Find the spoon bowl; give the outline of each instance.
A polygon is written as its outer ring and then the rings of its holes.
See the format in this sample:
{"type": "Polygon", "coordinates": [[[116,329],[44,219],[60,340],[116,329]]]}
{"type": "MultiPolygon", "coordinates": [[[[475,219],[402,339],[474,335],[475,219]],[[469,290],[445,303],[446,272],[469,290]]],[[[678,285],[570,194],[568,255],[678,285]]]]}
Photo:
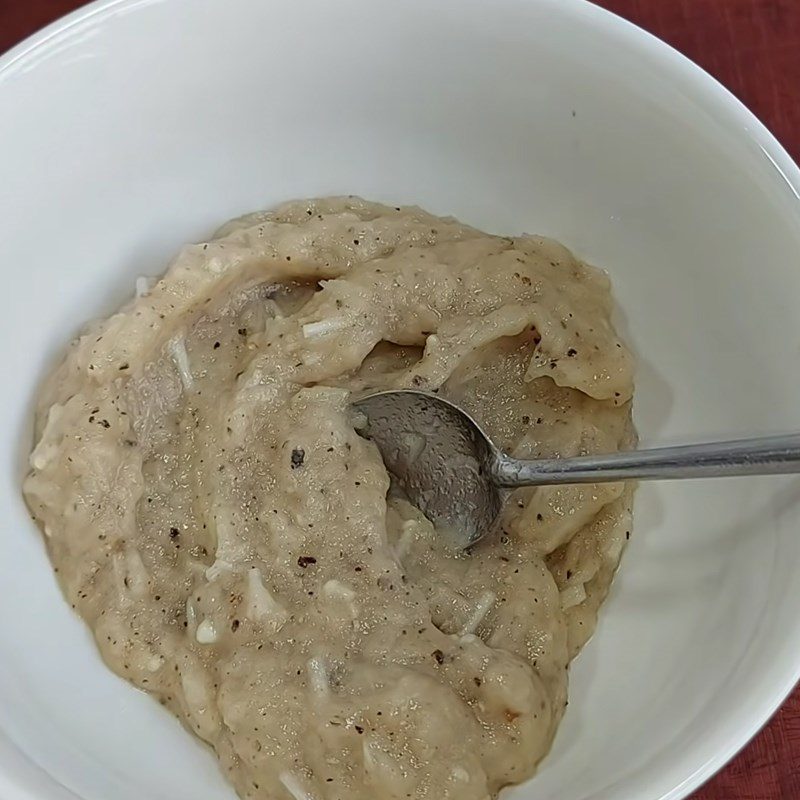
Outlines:
{"type": "Polygon", "coordinates": [[[474,543],[492,529],[503,505],[505,492],[500,489],[493,476],[502,455],[476,421],[455,404],[435,394],[412,390],[378,392],[353,404],[367,419],[359,432],[378,446],[387,468],[399,487],[438,529],[451,532],[457,547],[465,548],[474,543]]]}

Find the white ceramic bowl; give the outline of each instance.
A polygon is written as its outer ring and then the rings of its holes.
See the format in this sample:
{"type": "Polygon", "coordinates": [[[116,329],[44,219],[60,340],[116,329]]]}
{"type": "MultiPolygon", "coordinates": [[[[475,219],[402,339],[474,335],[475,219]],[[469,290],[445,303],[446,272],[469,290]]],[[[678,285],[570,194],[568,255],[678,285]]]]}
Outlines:
{"type": "MultiPolygon", "coordinates": [[[[110,311],[131,294],[136,274],[160,272],[182,243],[200,238],[230,216],[298,196],[345,193],[424,206],[498,232],[534,231],[556,237],[613,274],[625,331],[641,357],[636,415],[645,442],[800,429],[800,268],[800,174],[785,152],[742,106],[700,70],[647,34],[579,0],[113,0],[92,4],[21,45],[0,61],[0,258],[8,296],[0,345],[6,376],[1,405],[3,547],[0,568],[0,794],[4,800],[221,800],[232,797],[211,756],[155,704],[104,669],[83,626],[63,601],[18,491],[29,441],[29,408],[37,381],[84,318],[110,311]]],[[[735,753],[770,716],[800,675],[800,482],[776,478],[645,486],[638,495],[636,532],[596,636],[573,667],[570,708],[554,748],[536,780],[509,793],[519,800],[673,800],[684,797],[735,753]]]]}

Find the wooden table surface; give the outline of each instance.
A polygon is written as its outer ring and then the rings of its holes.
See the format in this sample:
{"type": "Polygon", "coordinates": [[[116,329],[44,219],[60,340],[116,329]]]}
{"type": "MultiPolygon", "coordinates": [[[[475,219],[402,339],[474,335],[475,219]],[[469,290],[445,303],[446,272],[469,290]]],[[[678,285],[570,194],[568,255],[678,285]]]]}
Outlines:
{"type": "MultiPolygon", "coordinates": [[[[800,0],[596,0],[599,4],[647,29],[683,52],[717,78],[743,100],[772,131],[795,159],[800,161],[800,0]]],[[[800,800],[800,692],[799,688],[758,737],[724,770],[693,796],[692,800],[800,800]]],[[[83,4],[80,0],[0,0],[0,53],[51,21],[83,4]]]]}

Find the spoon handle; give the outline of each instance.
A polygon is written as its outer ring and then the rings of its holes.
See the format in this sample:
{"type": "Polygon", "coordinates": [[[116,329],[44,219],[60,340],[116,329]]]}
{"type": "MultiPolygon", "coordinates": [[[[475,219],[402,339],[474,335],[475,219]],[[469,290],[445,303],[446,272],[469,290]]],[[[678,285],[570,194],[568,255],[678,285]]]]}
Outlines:
{"type": "Polygon", "coordinates": [[[609,482],[621,480],[655,480],[765,475],[800,473],[800,433],[781,436],[620,452],[611,454],[523,461],[500,455],[493,465],[493,477],[498,485],[509,488],[524,486],[609,482]]]}

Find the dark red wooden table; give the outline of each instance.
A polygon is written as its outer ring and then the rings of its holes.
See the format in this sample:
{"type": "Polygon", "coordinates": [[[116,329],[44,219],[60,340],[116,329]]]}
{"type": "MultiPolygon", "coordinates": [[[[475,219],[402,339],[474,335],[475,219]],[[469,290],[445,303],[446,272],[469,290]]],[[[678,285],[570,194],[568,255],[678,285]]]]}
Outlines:
{"type": "MultiPolygon", "coordinates": [[[[796,160],[800,160],[800,0],[595,0],[601,5],[627,18],[672,44],[710,72],[742,99],[773,132],[796,160]]],[[[800,800],[800,692],[799,688],[772,721],[738,758],[694,796],[691,800],[800,800]]],[[[51,21],[83,4],[82,0],[0,0],[0,53],[51,21]]]]}

